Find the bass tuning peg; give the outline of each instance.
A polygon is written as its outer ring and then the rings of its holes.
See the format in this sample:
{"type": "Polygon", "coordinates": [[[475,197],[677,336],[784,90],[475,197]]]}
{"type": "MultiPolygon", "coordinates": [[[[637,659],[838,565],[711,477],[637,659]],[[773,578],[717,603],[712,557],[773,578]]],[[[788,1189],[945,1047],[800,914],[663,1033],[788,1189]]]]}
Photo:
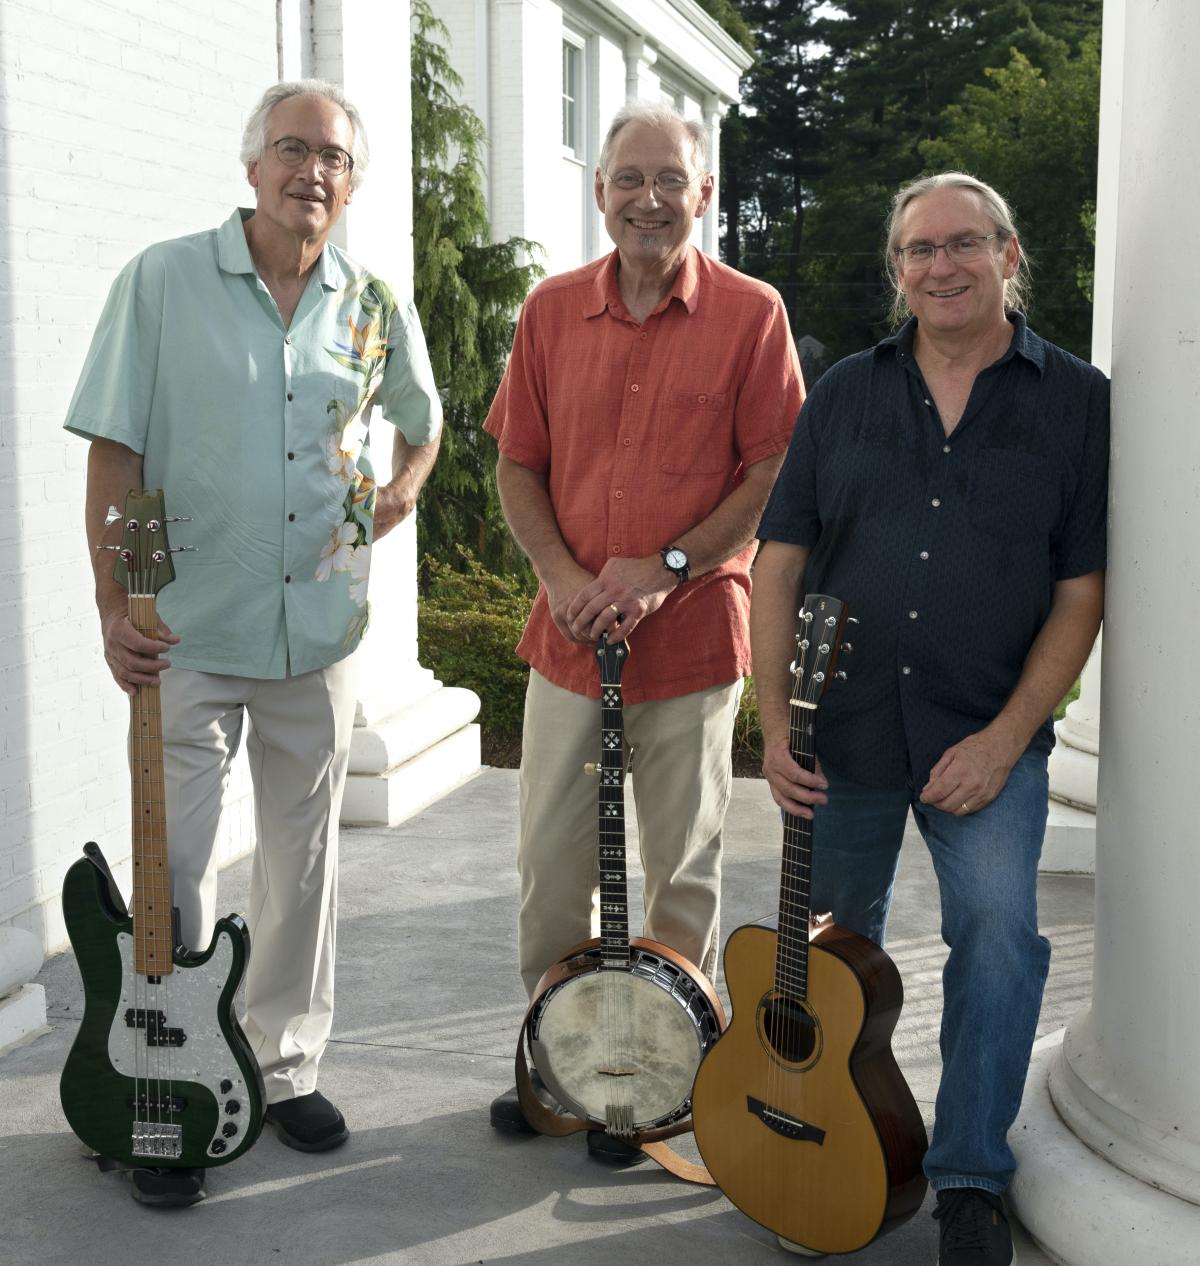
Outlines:
{"type": "Polygon", "coordinates": [[[105,519],[105,526],[110,526],[122,518],[121,513],[114,504],[109,506],[105,519]]]}
{"type": "Polygon", "coordinates": [[[842,670],[838,670],[834,675],[836,680],[843,681],[847,681],[847,673],[842,670]]]}
{"type": "Polygon", "coordinates": [[[191,545],[187,545],[183,546],[171,547],[166,552],[173,554],[183,552],[198,552],[198,547],[191,545]]]}

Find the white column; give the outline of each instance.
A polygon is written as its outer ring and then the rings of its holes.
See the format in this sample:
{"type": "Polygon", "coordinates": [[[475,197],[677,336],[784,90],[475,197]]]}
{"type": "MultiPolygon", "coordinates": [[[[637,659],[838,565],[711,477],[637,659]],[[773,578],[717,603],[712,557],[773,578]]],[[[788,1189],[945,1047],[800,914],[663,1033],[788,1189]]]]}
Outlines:
{"type": "Polygon", "coordinates": [[[703,117],[708,135],[709,151],[709,166],[715,177],[713,198],[703,220],[703,251],[715,258],[719,256],[720,144],[721,121],[727,112],[729,104],[712,94],[705,98],[703,105],[703,117]]]}
{"type": "Polygon", "coordinates": [[[658,104],[661,93],[660,79],[652,69],[658,58],[657,49],[641,36],[631,35],[625,39],[626,100],[642,100],[658,104]]]}
{"type": "Polygon", "coordinates": [[[1200,198],[1200,176],[1190,124],[1200,110],[1200,88],[1190,52],[1200,44],[1200,8],[1191,0],[1132,6],[1128,25],[1123,0],[1107,0],[1104,32],[1105,104],[1126,107],[1102,112],[1101,153],[1119,145],[1119,198],[1100,202],[1101,224],[1116,214],[1113,332],[1113,454],[1106,664],[1101,694],[1105,740],[1100,762],[1096,872],[1095,966],[1092,1004],[1037,1051],[1021,1116],[1011,1136],[1020,1163],[1013,1193],[1017,1213],[1040,1242],[1065,1266],[1094,1266],[1138,1260],[1161,1266],[1194,1266],[1200,1252],[1200,994],[1194,948],[1200,935],[1200,854],[1195,823],[1193,737],[1200,722],[1200,681],[1192,635],[1200,615],[1200,564],[1194,550],[1195,471],[1200,467],[1195,401],[1200,392],[1200,254],[1171,246],[1200,198]]]}
{"type": "Polygon", "coordinates": [[[1050,811],[1039,869],[1044,872],[1093,874],[1095,867],[1096,813],[1099,762],[1102,638],[1101,634],[1082,673],[1079,697],[1068,706],[1064,718],[1055,724],[1056,745],[1049,759],[1050,811]]]}
{"type": "MultiPolygon", "coordinates": [[[[371,624],[360,650],[361,686],[342,820],[356,823],[393,824],[472,775],[479,767],[478,699],[472,691],[444,687],[418,662],[416,638],[416,523],[411,517],[373,549],[370,590],[371,624]]],[[[318,74],[340,83],[365,120],[371,144],[371,168],[340,226],[347,252],[389,282],[401,300],[412,296],[411,110],[407,88],[410,44],[408,6],[366,6],[351,0],[318,0],[314,7],[314,66],[318,74]]],[[[376,414],[372,427],[372,445],[381,482],[389,477],[392,428],[376,414]]]]}

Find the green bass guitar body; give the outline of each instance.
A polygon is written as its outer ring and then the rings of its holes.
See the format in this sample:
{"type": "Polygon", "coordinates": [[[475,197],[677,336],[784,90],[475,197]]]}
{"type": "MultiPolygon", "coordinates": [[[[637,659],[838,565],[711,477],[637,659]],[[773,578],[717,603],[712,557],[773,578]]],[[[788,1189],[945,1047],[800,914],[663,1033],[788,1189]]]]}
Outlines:
{"type": "Polygon", "coordinates": [[[60,1097],[65,1116],[79,1139],[96,1153],[129,1167],[203,1168],[228,1163],[249,1149],[262,1129],[265,1098],[261,1073],[234,1014],[234,998],[249,959],[249,931],[237,915],[218,920],[209,948],[197,954],[177,946],[172,953],[173,970],[155,978],[134,972],[134,924],[99,847],[91,842],[66,876],[62,896],[65,922],[84,982],[85,1008],[81,1026],[61,1076],[60,1097]]]}

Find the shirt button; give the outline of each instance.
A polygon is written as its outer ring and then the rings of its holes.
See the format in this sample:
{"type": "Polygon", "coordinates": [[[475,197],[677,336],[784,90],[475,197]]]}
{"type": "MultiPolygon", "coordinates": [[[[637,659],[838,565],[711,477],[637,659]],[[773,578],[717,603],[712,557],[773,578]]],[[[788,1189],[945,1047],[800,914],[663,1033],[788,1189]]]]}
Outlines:
{"type": "Polygon", "coordinates": [[[618,545],[614,545],[612,548],[612,552],[614,555],[618,555],[622,553],[622,546],[618,545]]]}
{"type": "Polygon", "coordinates": [[[636,393],[640,390],[639,385],[635,383],[636,384],[632,384],[630,388],[631,392],[636,393]]]}
{"type": "Polygon", "coordinates": [[[642,332],[639,337],[644,342],[648,336],[646,332],[642,332]]]}
{"type": "Polygon", "coordinates": [[[618,490],[614,493],[615,499],[622,499],[624,495],[623,491],[618,490]]]}
{"type": "Polygon", "coordinates": [[[289,513],[288,518],[289,522],[294,521],[296,517],[295,513],[289,513]]]}
{"type": "Polygon", "coordinates": [[[291,578],[290,575],[285,575],[284,579],[285,583],[290,583],[291,578]]]}
{"type": "Polygon", "coordinates": [[[951,447],[948,443],[943,446],[943,453],[948,454],[951,452],[951,447]]]}
{"type": "Polygon", "coordinates": [[[623,439],[623,446],[627,447],[631,446],[632,442],[631,438],[627,437],[623,439]]]}
{"type": "Polygon", "coordinates": [[[700,394],[697,398],[698,403],[703,404],[707,403],[709,397],[705,394],[700,394]]]}
{"type": "Polygon", "coordinates": [[[925,398],[924,403],[928,406],[932,407],[932,402],[930,398],[925,398]]]}
{"type": "Polygon", "coordinates": [[[293,401],[294,397],[293,392],[288,392],[286,396],[287,401],[289,402],[293,401]]]}
{"type": "Polygon", "coordinates": [[[912,620],[916,620],[918,617],[918,612],[915,610],[910,610],[908,613],[908,617],[912,620]]]}
{"type": "Polygon", "coordinates": [[[919,558],[923,561],[927,561],[930,556],[928,551],[920,551],[919,558]]]}
{"type": "Polygon", "coordinates": [[[908,666],[903,666],[902,671],[903,675],[910,675],[912,669],[908,666]]]}
{"type": "Polygon", "coordinates": [[[284,341],[286,345],[290,345],[291,341],[290,336],[285,336],[284,341]]]}
{"type": "Polygon", "coordinates": [[[940,498],[932,498],[931,505],[935,508],[940,507],[941,503],[940,498]]]}
{"type": "Polygon", "coordinates": [[[287,459],[290,461],[294,460],[294,452],[287,452],[287,459]]]}

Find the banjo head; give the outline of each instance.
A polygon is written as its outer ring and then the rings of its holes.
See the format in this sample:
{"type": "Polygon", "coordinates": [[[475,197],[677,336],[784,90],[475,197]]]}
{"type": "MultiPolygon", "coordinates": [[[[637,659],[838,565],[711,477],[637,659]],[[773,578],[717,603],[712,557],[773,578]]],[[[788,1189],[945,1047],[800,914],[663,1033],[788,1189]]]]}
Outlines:
{"type": "Polygon", "coordinates": [[[720,1024],[702,990],[673,964],[643,950],[633,950],[630,968],[602,969],[596,955],[596,967],[555,984],[538,1000],[530,1028],[530,1046],[535,1068],[552,1094],[569,1111],[613,1132],[632,1132],[670,1123],[688,1114],[692,1087],[701,1058],[720,1032],[720,1024]],[[613,1129],[614,1119],[625,1123],[624,1131],[613,1129]]]}

